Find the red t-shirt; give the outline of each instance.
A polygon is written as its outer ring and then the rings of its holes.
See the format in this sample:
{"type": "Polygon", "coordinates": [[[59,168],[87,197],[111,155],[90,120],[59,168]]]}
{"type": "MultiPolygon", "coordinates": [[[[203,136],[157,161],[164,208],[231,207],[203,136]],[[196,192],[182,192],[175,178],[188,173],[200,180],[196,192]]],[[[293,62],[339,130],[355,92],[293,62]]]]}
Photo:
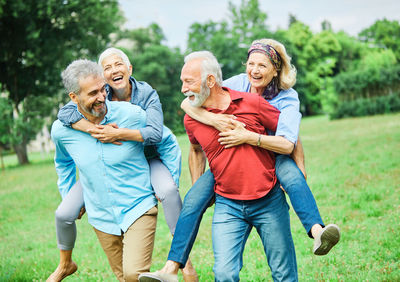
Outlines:
{"type": "MultiPolygon", "coordinates": [[[[216,193],[227,198],[241,200],[251,200],[258,199],[266,195],[274,186],[276,182],[275,165],[275,158],[274,153],[256,146],[245,144],[226,149],[218,141],[219,135],[219,131],[212,127],[199,122],[185,114],[184,123],[189,139],[192,144],[200,144],[208,159],[209,165],[211,170],[214,175],[216,183],[214,189],[216,193]]],[[[266,134],[266,130],[275,131],[276,129],[280,112],[272,106],[264,99],[256,94],[240,92],[225,88],[223,89],[229,91],[232,100],[228,108],[224,111],[213,109],[206,110],[216,113],[232,114],[236,116],[238,121],[246,124],[246,129],[262,134],[266,134]]]]}

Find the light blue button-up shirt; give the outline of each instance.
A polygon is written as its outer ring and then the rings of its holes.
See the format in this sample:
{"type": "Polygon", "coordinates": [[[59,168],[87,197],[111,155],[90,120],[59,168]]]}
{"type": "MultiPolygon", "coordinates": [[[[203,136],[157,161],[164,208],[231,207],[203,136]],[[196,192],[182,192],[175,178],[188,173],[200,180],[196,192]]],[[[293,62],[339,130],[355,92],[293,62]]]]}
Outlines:
{"type": "MultiPolygon", "coordinates": [[[[299,109],[300,103],[298,97],[298,93],[292,88],[286,90],[281,90],[277,96],[270,100],[267,101],[281,112],[279,117],[277,129],[275,135],[284,137],[293,143],[296,143],[298,138],[300,122],[302,116],[299,109]]],[[[243,73],[232,77],[228,79],[223,82],[223,86],[230,88],[237,91],[246,92],[250,92],[251,85],[248,79],[247,74],[243,73]]]]}
{"type": "MultiPolygon", "coordinates": [[[[125,232],[133,222],[151,208],[157,204],[150,182],[149,166],[143,152],[143,144],[139,142],[129,141],[122,142],[121,147],[110,143],[104,144],[86,133],[66,127],[58,119],[53,123],[51,135],[56,146],[55,159],[55,165],[58,176],[58,187],[63,198],[76,181],[76,166],[79,171],[79,177],[82,185],[86,210],[88,215],[89,223],[97,229],[108,234],[121,235],[121,231],[125,232]]],[[[126,102],[114,102],[106,101],[107,113],[101,124],[115,122],[121,127],[133,129],[143,127],[146,123],[146,113],[139,107],[126,102]]]]}

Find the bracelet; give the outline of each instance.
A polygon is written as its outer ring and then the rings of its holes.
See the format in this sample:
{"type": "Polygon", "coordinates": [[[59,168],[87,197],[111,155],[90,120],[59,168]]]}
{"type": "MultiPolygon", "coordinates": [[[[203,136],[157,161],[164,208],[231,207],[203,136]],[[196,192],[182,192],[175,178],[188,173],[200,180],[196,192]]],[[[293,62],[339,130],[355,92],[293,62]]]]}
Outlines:
{"type": "Polygon", "coordinates": [[[257,146],[260,146],[261,144],[261,134],[259,134],[257,144],[257,146]]]}

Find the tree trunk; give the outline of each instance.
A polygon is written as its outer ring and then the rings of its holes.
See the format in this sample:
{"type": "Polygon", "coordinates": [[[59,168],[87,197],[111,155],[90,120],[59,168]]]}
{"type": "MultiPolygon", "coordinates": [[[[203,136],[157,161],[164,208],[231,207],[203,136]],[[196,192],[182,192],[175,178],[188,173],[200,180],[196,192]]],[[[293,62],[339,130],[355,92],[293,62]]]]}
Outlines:
{"type": "Polygon", "coordinates": [[[29,161],[27,153],[27,145],[26,143],[22,143],[22,144],[13,145],[13,147],[18,159],[18,161],[20,165],[29,164],[29,161]]]}

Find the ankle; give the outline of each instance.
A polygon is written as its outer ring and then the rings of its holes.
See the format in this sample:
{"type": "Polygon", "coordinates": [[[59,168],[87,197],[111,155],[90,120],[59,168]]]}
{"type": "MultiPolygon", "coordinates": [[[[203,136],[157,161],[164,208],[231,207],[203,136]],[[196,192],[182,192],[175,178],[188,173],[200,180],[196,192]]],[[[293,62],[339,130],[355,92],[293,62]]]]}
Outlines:
{"type": "Polygon", "coordinates": [[[319,235],[323,228],[320,224],[316,224],[312,226],[311,231],[311,235],[312,235],[314,239],[319,236],[319,235]]]}
{"type": "Polygon", "coordinates": [[[180,264],[174,261],[168,260],[165,265],[161,270],[161,272],[171,274],[177,274],[180,268],[180,264]]]}

